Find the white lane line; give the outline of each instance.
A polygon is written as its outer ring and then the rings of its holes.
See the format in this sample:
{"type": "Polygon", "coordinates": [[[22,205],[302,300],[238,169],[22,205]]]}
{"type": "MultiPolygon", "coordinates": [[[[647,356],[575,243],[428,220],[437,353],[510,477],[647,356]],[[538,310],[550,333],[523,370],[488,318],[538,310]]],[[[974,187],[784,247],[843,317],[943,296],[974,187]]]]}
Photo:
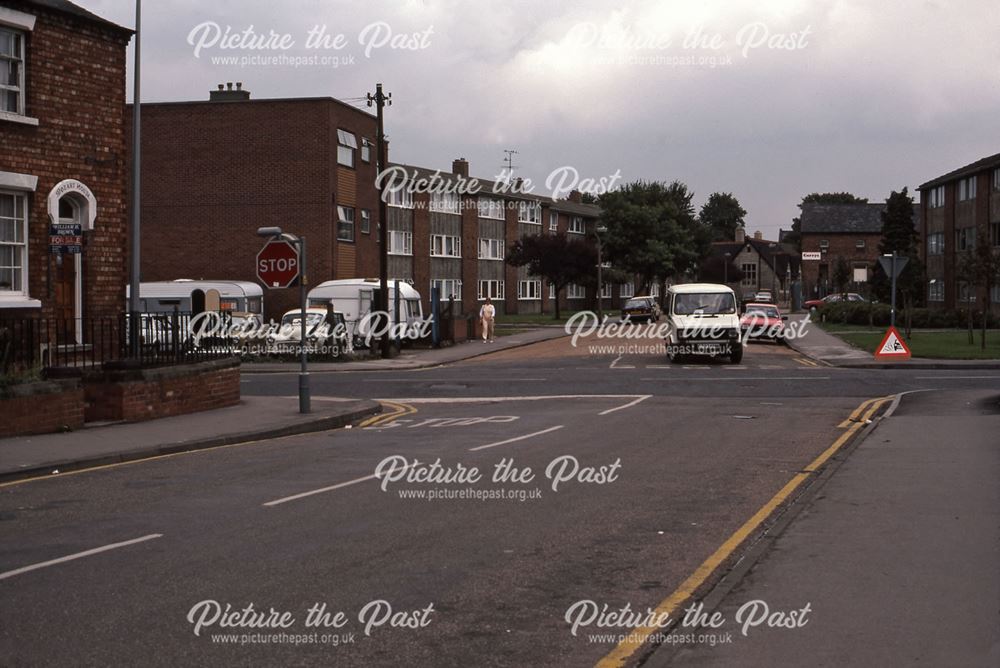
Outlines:
{"type": "Polygon", "coordinates": [[[502,396],[490,397],[474,397],[394,398],[382,398],[378,401],[390,401],[413,404],[466,403],[486,403],[520,401],[535,401],[551,399],[632,399],[647,395],[625,394],[591,394],[577,395],[546,395],[506,397],[502,396]]]}
{"type": "Polygon", "coordinates": [[[653,395],[645,395],[640,397],[639,397],[630,402],[623,405],[600,412],[598,415],[601,416],[621,410],[634,406],[651,397],[653,395]]]}
{"type": "Polygon", "coordinates": [[[497,442],[475,447],[468,450],[470,451],[478,451],[520,441],[537,436],[552,432],[563,428],[563,425],[559,425],[547,429],[532,433],[512,438],[497,442]]]}
{"type": "Polygon", "coordinates": [[[623,355],[619,355],[617,358],[610,363],[609,369],[633,369],[636,367],[633,365],[626,365],[618,366],[617,363],[622,359],[623,355]]]}
{"type": "Polygon", "coordinates": [[[788,381],[804,381],[829,380],[831,377],[819,377],[815,376],[801,377],[796,376],[776,377],[770,377],[673,377],[669,378],[663,377],[655,377],[640,378],[641,381],[681,382],[698,381],[707,381],[711,382],[724,381],[761,381],[772,380],[779,381],[783,380],[788,381]]]}
{"type": "MultiPolygon", "coordinates": [[[[461,378],[435,379],[422,378],[408,379],[384,378],[370,378],[362,379],[363,382],[367,382],[412,383],[461,383],[468,382],[468,378],[462,376],[461,378]]],[[[524,381],[543,382],[548,380],[545,378],[511,378],[507,379],[500,379],[509,382],[519,382],[524,381]]],[[[489,381],[494,381],[498,378],[490,378],[489,381]]],[[[484,380],[480,382],[486,382],[486,378],[484,380]]]]}
{"type": "Polygon", "coordinates": [[[959,379],[963,380],[968,379],[1000,379],[1000,376],[996,375],[988,376],[983,375],[977,376],[917,376],[916,379],[925,379],[929,380],[946,379],[959,379]]]}
{"type": "Polygon", "coordinates": [[[38,563],[2,573],[0,573],[0,580],[16,576],[25,573],[58,564],[90,556],[104,552],[162,537],[162,534],[150,534],[139,538],[107,545],[47,561],[38,563]]]}
{"type": "MultiPolygon", "coordinates": [[[[310,496],[327,492],[350,486],[371,480],[379,479],[377,475],[373,474],[325,487],[300,493],[286,497],[263,503],[262,505],[266,507],[271,507],[310,496]]],[[[402,468],[401,471],[411,468],[417,464],[417,461],[402,468]]]]}
{"type": "Polygon", "coordinates": [[[668,369],[675,368],[671,365],[648,365],[644,368],[653,369],[668,369]]]}

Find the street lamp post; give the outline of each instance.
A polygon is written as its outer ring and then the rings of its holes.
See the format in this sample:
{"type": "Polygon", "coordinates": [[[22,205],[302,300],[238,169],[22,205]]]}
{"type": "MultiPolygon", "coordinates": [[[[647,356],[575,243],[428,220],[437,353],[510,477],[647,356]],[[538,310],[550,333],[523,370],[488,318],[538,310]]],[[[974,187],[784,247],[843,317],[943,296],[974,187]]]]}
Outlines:
{"type": "Polygon", "coordinates": [[[598,315],[599,321],[603,321],[603,282],[602,271],[603,267],[602,248],[602,239],[601,235],[607,231],[607,227],[603,225],[598,225],[595,229],[595,235],[597,242],[597,293],[598,315]]]}
{"type": "Polygon", "coordinates": [[[284,240],[292,244],[296,247],[298,255],[298,278],[300,297],[300,369],[298,381],[299,412],[304,414],[311,413],[311,399],[306,346],[307,299],[306,246],[305,237],[283,232],[281,227],[259,227],[256,234],[261,237],[284,240]]]}

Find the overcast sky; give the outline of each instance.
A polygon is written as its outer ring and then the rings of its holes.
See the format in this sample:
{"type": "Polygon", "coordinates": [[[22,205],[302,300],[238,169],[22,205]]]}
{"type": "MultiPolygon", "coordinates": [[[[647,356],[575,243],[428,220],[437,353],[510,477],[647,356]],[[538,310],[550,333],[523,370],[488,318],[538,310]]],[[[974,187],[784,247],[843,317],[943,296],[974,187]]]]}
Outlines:
{"type": "MultiPolygon", "coordinates": [[[[202,100],[219,81],[242,81],[255,98],[302,96],[362,97],[381,81],[394,100],[385,117],[393,161],[449,170],[453,157],[467,157],[473,176],[497,176],[507,149],[517,149],[515,174],[532,179],[543,194],[547,175],[561,167],[575,168],[581,179],[605,180],[620,171],[621,181],[680,179],[693,190],[698,208],[713,191],[733,192],[748,211],[747,228],[775,238],[779,227],[788,228],[803,194],[815,191],[850,191],[880,202],[894,189],[915,185],[1000,150],[1000,19],[995,0],[756,0],[524,2],[266,0],[163,1],[143,5],[143,101],[202,100]],[[222,33],[244,33],[251,25],[255,36],[286,35],[284,44],[222,48],[222,33]],[[224,64],[219,58],[283,57],[287,59],[338,57],[341,64],[224,64]],[[338,48],[306,48],[310,32],[318,26],[343,41],[338,48]]],[[[134,26],[134,3],[127,0],[75,0],[84,7],[125,26],[134,26]]]]}

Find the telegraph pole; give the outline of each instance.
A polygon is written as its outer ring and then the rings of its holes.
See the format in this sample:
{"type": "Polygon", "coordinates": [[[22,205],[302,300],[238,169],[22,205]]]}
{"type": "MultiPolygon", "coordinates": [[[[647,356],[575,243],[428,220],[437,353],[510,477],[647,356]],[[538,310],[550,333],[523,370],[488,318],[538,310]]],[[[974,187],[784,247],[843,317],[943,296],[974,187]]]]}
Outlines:
{"type": "MultiPolygon", "coordinates": [[[[380,186],[379,195],[379,262],[380,294],[376,308],[388,319],[388,251],[387,208],[385,195],[380,186]]],[[[384,106],[391,106],[391,92],[387,95],[383,93],[382,84],[378,83],[376,87],[376,94],[367,94],[367,104],[370,108],[374,103],[377,111],[377,125],[376,164],[377,174],[381,174],[385,168],[386,153],[385,149],[383,115],[384,106]]],[[[381,338],[380,348],[381,358],[390,358],[390,339],[387,331],[381,338]]]]}

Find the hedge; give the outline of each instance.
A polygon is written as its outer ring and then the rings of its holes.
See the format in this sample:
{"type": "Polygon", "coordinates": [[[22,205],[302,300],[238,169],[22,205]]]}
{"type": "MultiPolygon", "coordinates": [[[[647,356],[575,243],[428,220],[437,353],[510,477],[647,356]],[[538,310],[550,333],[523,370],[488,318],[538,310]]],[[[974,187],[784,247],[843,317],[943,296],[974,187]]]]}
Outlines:
{"type": "MultiPolygon", "coordinates": [[[[884,326],[890,323],[890,305],[882,303],[871,304],[864,302],[844,302],[828,304],[822,307],[819,313],[826,322],[856,325],[869,325],[884,326]]],[[[911,325],[915,328],[966,328],[968,324],[968,311],[963,309],[953,310],[918,308],[912,308],[911,313],[911,325]]],[[[972,314],[975,327],[982,327],[982,310],[976,309],[972,314]]],[[[899,305],[897,312],[897,325],[905,324],[905,310],[899,305]]],[[[989,313],[987,327],[996,327],[1000,320],[995,314],[989,313]]]]}

